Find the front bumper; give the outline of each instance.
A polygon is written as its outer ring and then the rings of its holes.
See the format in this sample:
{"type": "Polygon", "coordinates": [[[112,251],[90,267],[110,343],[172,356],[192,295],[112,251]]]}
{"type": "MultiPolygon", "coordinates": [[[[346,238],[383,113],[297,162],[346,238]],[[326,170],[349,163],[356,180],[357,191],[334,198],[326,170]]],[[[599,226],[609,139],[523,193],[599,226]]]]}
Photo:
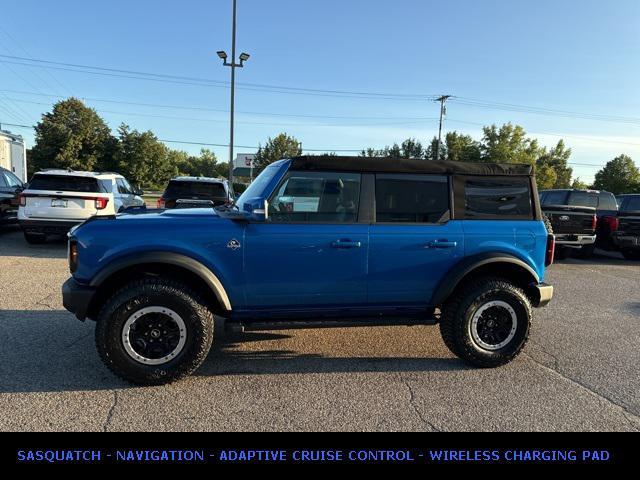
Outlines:
{"type": "Polygon", "coordinates": [[[596,235],[563,234],[555,234],[555,240],[556,245],[578,248],[585,245],[591,245],[595,243],[596,239],[596,235]]]}
{"type": "Polygon", "coordinates": [[[92,300],[96,292],[95,288],[78,283],[72,276],[62,285],[63,307],[72,313],[74,313],[77,318],[84,321],[86,319],[88,310],[92,300]]]}
{"type": "Polygon", "coordinates": [[[19,223],[22,230],[28,233],[33,233],[57,235],[65,235],[70,229],[84,221],[85,220],[71,221],[57,221],[35,220],[26,220],[20,219],[19,223]]]}
{"type": "Polygon", "coordinates": [[[541,283],[533,286],[533,306],[537,308],[543,307],[547,305],[552,299],[553,295],[553,286],[545,283],[541,283]]]}
{"type": "Polygon", "coordinates": [[[629,235],[622,234],[620,235],[613,235],[612,240],[615,246],[619,248],[632,249],[640,249],[640,236],[636,235],[629,235]]]}

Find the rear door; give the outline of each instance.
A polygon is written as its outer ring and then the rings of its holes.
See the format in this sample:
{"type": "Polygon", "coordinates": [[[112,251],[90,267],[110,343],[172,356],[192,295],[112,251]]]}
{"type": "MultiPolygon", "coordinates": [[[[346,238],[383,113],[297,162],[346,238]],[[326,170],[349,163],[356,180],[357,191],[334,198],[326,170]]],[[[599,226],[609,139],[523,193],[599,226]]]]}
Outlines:
{"type": "Polygon", "coordinates": [[[34,219],[68,220],[70,221],[83,220],[98,213],[98,203],[96,199],[108,199],[109,195],[104,192],[102,187],[96,178],[84,176],[41,174],[35,174],[24,194],[25,200],[24,213],[27,218],[34,219]]]}
{"type": "Polygon", "coordinates": [[[451,220],[451,207],[449,181],[448,176],[420,174],[377,174],[375,178],[375,221],[370,230],[369,276],[368,281],[368,302],[370,306],[422,307],[428,304],[436,287],[452,266],[464,256],[463,234],[460,222],[451,220]]]}

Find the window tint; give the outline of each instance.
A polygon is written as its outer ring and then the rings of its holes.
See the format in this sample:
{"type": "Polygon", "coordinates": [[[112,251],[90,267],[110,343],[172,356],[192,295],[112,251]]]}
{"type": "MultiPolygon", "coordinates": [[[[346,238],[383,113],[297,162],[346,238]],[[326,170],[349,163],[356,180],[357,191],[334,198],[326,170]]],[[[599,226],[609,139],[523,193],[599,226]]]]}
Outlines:
{"type": "Polygon", "coordinates": [[[360,190],[360,175],[347,173],[315,172],[293,172],[288,173],[275,191],[269,201],[269,216],[273,222],[318,222],[341,223],[356,222],[358,210],[360,190]]]}
{"type": "Polygon", "coordinates": [[[178,181],[170,181],[164,194],[164,198],[181,198],[185,197],[201,199],[222,198],[226,198],[226,193],[224,185],[218,182],[200,182],[178,181]]]}
{"type": "Polygon", "coordinates": [[[614,196],[612,193],[599,193],[599,200],[598,209],[603,210],[617,210],[618,206],[614,196]]]}
{"type": "Polygon", "coordinates": [[[597,208],[599,203],[598,200],[598,194],[591,192],[579,192],[571,192],[568,200],[567,204],[573,206],[584,206],[588,207],[597,208]]]}
{"type": "Polygon", "coordinates": [[[546,193],[542,203],[544,205],[565,205],[566,201],[567,191],[550,191],[546,193]]]}
{"type": "Polygon", "coordinates": [[[13,174],[9,172],[3,172],[8,186],[11,187],[17,187],[22,186],[22,181],[17,177],[13,174]]]}
{"type": "Polygon", "coordinates": [[[376,221],[383,223],[387,222],[410,223],[436,223],[448,219],[449,207],[449,192],[447,176],[423,175],[400,175],[376,175],[376,221]]]}
{"type": "Polygon", "coordinates": [[[626,201],[624,205],[624,210],[627,211],[640,211],[640,196],[632,196],[634,197],[629,197],[626,201]]]}
{"type": "Polygon", "coordinates": [[[130,190],[124,180],[120,178],[116,178],[116,183],[118,190],[119,194],[131,194],[130,190]]]}
{"type": "Polygon", "coordinates": [[[464,182],[464,218],[478,219],[497,218],[520,218],[524,219],[533,218],[529,178],[516,178],[479,177],[477,178],[467,177],[464,182]]]}
{"type": "Polygon", "coordinates": [[[72,192],[102,193],[101,187],[96,178],[87,177],[60,175],[36,174],[29,184],[29,190],[67,191],[72,192]]]}

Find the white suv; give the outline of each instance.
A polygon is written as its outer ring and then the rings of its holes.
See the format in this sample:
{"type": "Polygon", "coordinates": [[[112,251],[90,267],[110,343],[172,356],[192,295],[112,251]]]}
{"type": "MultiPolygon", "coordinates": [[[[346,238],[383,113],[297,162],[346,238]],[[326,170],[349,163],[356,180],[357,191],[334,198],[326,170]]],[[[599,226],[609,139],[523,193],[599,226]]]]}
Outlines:
{"type": "Polygon", "coordinates": [[[93,216],[112,216],[130,207],[145,207],[145,202],[141,197],[142,191],[136,188],[132,188],[124,177],[115,173],[86,172],[67,170],[45,170],[35,174],[20,197],[18,219],[27,243],[41,243],[45,241],[47,234],[65,234],[74,226],[93,216]]]}

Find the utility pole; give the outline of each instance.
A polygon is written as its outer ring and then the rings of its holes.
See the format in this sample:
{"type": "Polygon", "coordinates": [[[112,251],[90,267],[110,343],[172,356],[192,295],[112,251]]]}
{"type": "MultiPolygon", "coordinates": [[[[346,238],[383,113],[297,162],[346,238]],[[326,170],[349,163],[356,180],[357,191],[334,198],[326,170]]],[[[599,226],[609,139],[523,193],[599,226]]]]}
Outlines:
{"type": "Polygon", "coordinates": [[[445,104],[447,100],[452,96],[450,95],[443,95],[435,100],[440,102],[440,115],[439,126],[438,141],[436,149],[436,160],[440,160],[441,137],[442,133],[443,119],[446,114],[446,109],[445,104]]]}
{"type": "Polygon", "coordinates": [[[216,55],[223,60],[223,65],[231,67],[231,83],[230,106],[230,130],[229,153],[229,183],[233,186],[233,165],[234,143],[234,119],[235,97],[235,67],[242,68],[245,61],[249,59],[250,55],[246,53],[241,53],[239,57],[239,63],[236,63],[236,0],[232,0],[232,57],[230,62],[227,61],[227,55],[225,51],[218,51],[216,55]]]}

